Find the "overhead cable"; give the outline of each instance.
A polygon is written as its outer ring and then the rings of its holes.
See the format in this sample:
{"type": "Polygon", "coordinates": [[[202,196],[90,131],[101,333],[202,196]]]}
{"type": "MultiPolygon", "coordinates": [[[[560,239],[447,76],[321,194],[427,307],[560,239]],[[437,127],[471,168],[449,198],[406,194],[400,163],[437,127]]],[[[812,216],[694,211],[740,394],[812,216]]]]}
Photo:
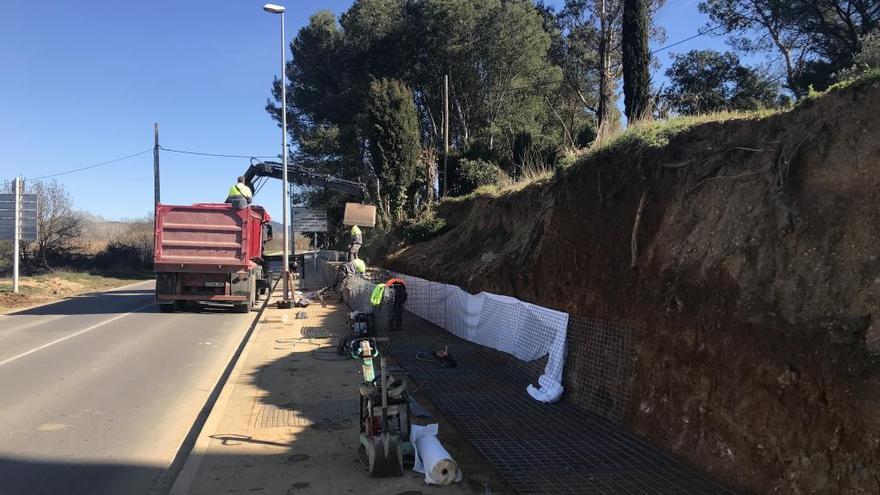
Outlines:
{"type": "Polygon", "coordinates": [[[186,150],[180,150],[167,148],[160,146],[160,149],[164,151],[175,153],[203,156],[219,157],[226,158],[252,158],[265,159],[278,158],[278,155],[266,156],[245,155],[235,154],[226,154],[201,152],[186,150]]]}
{"type": "Polygon", "coordinates": [[[137,153],[94,164],[65,171],[33,178],[29,178],[29,180],[36,180],[50,178],[73,173],[107,165],[119,162],[138,156],[154,151],[152,147],[148,149],[137,153]]]}
{"type": "Polygon", "coordinates": [[[693,35],[689,37],[670,44],[659,48],[650,52],[651,56],[652,55],[694,39],[711,33],[716,30],[722,27],[721,25],[716,25],[716,26],[700,31],[693,35]]]}

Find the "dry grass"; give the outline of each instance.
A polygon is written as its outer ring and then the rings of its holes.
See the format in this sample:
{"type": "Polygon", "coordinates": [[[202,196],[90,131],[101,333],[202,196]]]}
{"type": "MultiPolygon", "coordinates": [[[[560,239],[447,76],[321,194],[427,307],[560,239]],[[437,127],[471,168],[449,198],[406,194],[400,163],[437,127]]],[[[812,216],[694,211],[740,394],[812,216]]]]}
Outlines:
{"type": "Polygon", "coordinates": [[[0,280],[0,315],[14,309],[62,299],[83,294],[111,289],[150,278],[153,274],[132,274],[108,276],[87,273],[58,271],[50,274],[24,277],[20,277],[20,292],[16,294],[12,293],[12,283],[11,279],[0,280]]]}
{"type": "MultiPolygon", "coordinates": [[[[275,234],[272,240],[265,243],[264,245],[263,252],[265,256],[279,256],[282,254],[283,242],[281,232],[275,234]]],[[[295,249],[297,253],[308,251],[312,249],[311,239],[302,235],[301,233],[296,233],[295,240],[295,249]]]]}
{"type": "Polygon", "coordinates": [[[506,175],[502,180],[495,184],[482,186],[478,188],[471,193],[461,196],[444,198],[443,201],[454,201],[470,199],[476,196],[485,196],[496,197],[513,192],[519,191],[533,184],[546,182],[553,178],[554,172],[553,168],[547,165],[540,164],[523,167],[521,176],[515,180],[506,175]]]}
{"type": "Polygon", "coordinates": [[[674,117],[666,120],[641,123],[632,126],[623,131],[595,143],[580,156],[579,161],[601,153],[622,151],[640,148],[659,148],[668,145],[672,137],[685,132],[698,125],[713,122],[722,122],[736,120],[757,120],[766,118],[785,110],[773,109],[753,111],[728,111],[699,115],[674,117]]]}
{"type": "MultiPolygon", "coordinates": [[[[608,135],[585,149],[567,151],[558,168],[563,169],[603,153],[629,153],[648,148],[658,148],[668,145],[672,137],[685,132],[698,125],[711,122],[722,122],[736,120],[760,120],[788,109],[768,109],[755,111],[727,111],[701,115],[674,117],[666,120],[641,123],[632,126],[620,132],[608,135]]],[[[451,202],[469,200],[476,196],[498,197],[513,192],[519,191],[529,186],[545,183],[554,177],[554,169],[548,166],[537,166],[525,169],[522,177],[518,180],[507,179],[498,184],[479,187],[470,194],[457,197],[447,197],[442,200],[451,202]]]]}
{"type": "Polygon", "coordinates": [[[102,240],[83,240],[81,239],[74,242],[72,248],[78,253],[86,255],[94,255],[106,249],[110,241],[102,240]]]}

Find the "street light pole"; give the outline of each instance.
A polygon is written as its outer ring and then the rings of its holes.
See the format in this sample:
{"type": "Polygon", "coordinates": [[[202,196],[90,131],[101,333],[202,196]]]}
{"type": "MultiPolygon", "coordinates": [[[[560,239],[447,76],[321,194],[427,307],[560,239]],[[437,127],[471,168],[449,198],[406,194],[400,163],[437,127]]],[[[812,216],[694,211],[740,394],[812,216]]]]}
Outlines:
{"type": "Polygon", "coordinates": [[[283,223],[282,275],[283,287],[283,302],[287,304],[290,300],[289,273],[289,194],[288,171],[287,130],[286,89],[286,63],[284,17],[285,7],[273,4],[266,4],[263,8],[267,13],[280,14],[281,30],[281,90],[282,112],[282,159],[283,163],[282,178],[282,191],[283,201],[282,205],[283,223]]]}

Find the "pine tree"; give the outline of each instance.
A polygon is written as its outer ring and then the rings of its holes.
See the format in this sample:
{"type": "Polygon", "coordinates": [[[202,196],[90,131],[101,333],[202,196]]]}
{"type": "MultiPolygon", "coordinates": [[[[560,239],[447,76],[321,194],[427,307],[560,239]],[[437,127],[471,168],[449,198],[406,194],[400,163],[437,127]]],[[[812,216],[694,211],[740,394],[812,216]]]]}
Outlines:
{"type": "Polygon", "coordinates": [[[622,62],[623,68],[625,112],[628,122],[632,123],[649,116],[650,109],[651,89],[649,66],[650,59],[649,44],[649,0],[624,0],[624,8],[622,26],[622,62]]]}
{"type": "Polygon", "coordinates": [[[407,192],[415,179],[416,169],[421,152],[420,143],[419,123],[412,92],[406,85],[397,80],[383,79],[371,82],[368,107],[369,133],[369,147],[372,166],[379,181],[384,202],[382,206],[386,218],[394,222],[406,216],[404,209],[407,202],[407,192]]]}

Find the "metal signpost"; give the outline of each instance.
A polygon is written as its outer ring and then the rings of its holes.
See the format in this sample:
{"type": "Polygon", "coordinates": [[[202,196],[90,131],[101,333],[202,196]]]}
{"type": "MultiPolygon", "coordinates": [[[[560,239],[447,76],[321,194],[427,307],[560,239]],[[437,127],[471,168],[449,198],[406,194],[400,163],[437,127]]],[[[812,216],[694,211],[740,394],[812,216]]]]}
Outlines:
{"type": "Polygon", "coordinates": [[[11,240],[13,244],[13,293],[19,292],[19,244],[21,240],[30,241],[37,240],[38,235],[37,224],[37,194],[24,194],[24,183],[22,178],[17,178],[13,181],[13,194],[0,194],[0,240],[11,240]]]}

